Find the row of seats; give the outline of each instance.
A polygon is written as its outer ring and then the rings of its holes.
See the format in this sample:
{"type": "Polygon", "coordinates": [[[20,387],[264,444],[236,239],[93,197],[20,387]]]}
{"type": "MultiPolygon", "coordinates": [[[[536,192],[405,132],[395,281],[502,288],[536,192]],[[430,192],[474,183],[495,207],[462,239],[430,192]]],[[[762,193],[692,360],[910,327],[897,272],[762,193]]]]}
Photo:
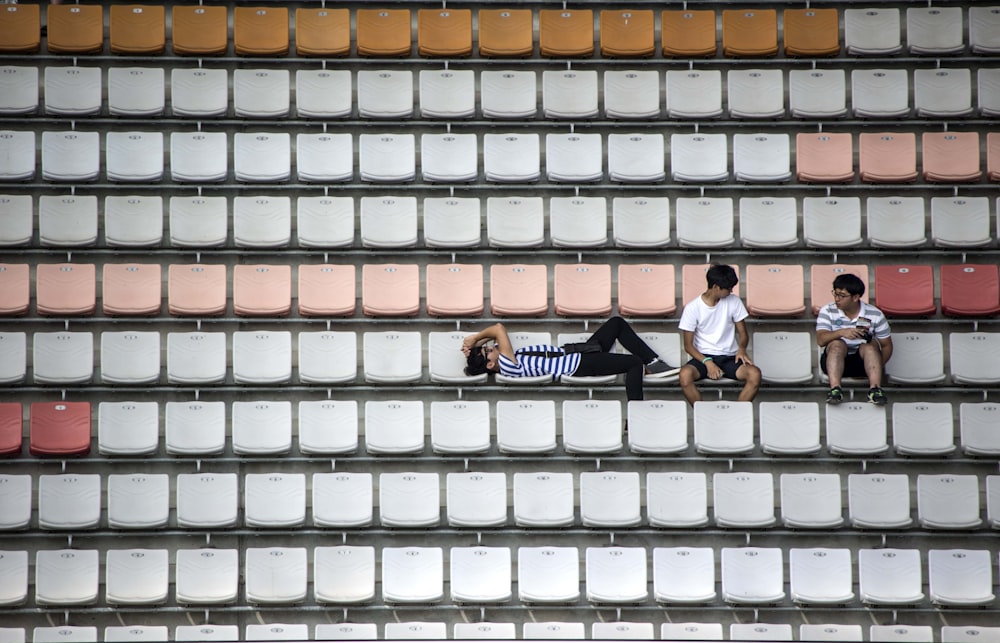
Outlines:
{"type": "MultiPolygon", "coordinates": [[[[668,141],[662,133],[607,134],[566,133],[545,135],[545,178],[552,183],[594,183],[606,179],[621,183],[657,183],[665,180],[668,155],[671,181],[686,183],[721,183],[733,180],[752,183],[784,183],[792,179],[791,135],[782,133],[732,134],[707,133],[671,134],[668,141]]],[[[206,183],[226,181],[231,172],[237,182],[274,183],[292,180],[292,147],[296,148],[296,176],[300,182],[331,183],[356,180],[377,183],[407,183],[417,179],[417,147],[415,134],[358,134],[357,173],[354,164],[354,142],[351,133],[295,134],[279,132],[237,132],[232,135],[232,167],[229,161],[229,136],[223,132],[172,132],[169,137],[169,179],[176,183],[206,183]]],[[[918,169],[917,135],[912,132],[862,132],[857,135],[858,178],[868,183],[906,183],[921,179],[933,183],[979,182],[983,174],[979,132],[921,132],[921,173],[918,169]]],[[[158,182],[165,178],[164,132],[138,131],[97,133],[72,130],[41,132],[41,176],[46,181],[77,183],[100,179],[102,137],[105,141],[105,170],[108,181],[128,183],[158,182]]],[[[426,183],[472,183],[481,179],[499,183],[532,183],[542,179],[542,137],[536,133],[497,133],[477,134],[443,133],[420,136],[420,178],[426,183]]],[[[855,180],[853,133],[798,133],[795,137],[796,179],[808,183],[843,183],[855,180]]],[[[28,181],[36,178],[36,132],[0,130],[0,181],[28,181]]],[[[986,173],[990,180],[1000,180],[1000,132],[987,133],[986,173]]]]}
{"type": "MultiPolygon", "coordinates": [[[[645,512],[639,472],[605,471],[579,473],[577,494],[574,473],[516,472],[509,490],[506,473],[467,472],[463,473],[411,472],[379,473],[376,497],[371,473],[316,473],[311,476],[311,503],[307,503],[306,473],[264,473],[239,476],[235,473],[149,474],[107,474],[106,479],[106,526],[112,529],[159,529],[170,524],[170,487],[176,485],[176,526],[183,529],[236,528],[242,491],[243,524],[252,528],[292,528],[307,525],[307,504],[311,505],[311,526],[339,529],[371,527],[422,529],[437,527],[499,528],[509,525],[508,495],[512,496],[513,522],[517,527],[622,529],[643,526],[690,529],[710,526],[733,529],[767,529],[780,524],[789,529],[835,529],[848,525],[855,529],[894,530],[918,527],[930,530],[975,530],[982,527],[979,477],[973,474],[921,474],[916,476],[916,522],[911,515],[910,482],[906,474],[847,474],[846,504],[839,473],[781,473],[779,494],[775,492],[775,474],[742,472],[713,473],[711,480],[711,520],[705,472],[654,472],[645,475],[645,512]],[[775,504],[780,494],[780,523],[775,504]]],[[[102,527],[102,475],[68,473],[38,476],[37,510],[32,513],[32,476],[4,475],[0,504],[5,509],[0,527],[11,530],[31,528],[35,516],[39,529],[77,531],[102,527]]],[[[1000,529],[1000,476],[990,475],[985,480],[986,526],[1000,529]]]]}
{"type": "Polygon", "coordinates": [[[293,245],[316,250],[358,247],[375,249],[442,248],[530,248],[548,245],[557,248],[603,248],[609,246],[636,249],[721,247],[785,248],[802,246],[841,249],[864,247],[913,248],[930,243],[940,248],[972,248],[992,245],[1000,232],[994,229],[991,198],[983,196],[819,196],[691,197],[639,196],[610,198],[602,196],[567,196],[419,197],[406,195],[360,196],[299,196],[294,200],[285,196],[190,196],[106,195],[102,203],[97,196],[76,193],[61,195],[0,194],[3,225],[0,229],[0,247],[86,248],[100,245],[102,221],[104,246],[124,248],[219,248],[231,243],[239,248],[272,249],[293,245]]]}
{"type": "MultiPolygon", "coordinates": [[[[1000,313],[1000,273],[996,264],[876,264],[870,281],[868,265],[814,264],[810,267],[810,312],[815,315],[832,297],[827,290],[837,275],[849,272],[874,285],[874,304],[892,317],[924,317],[936,314],[935,277],[939,282],[941,313],[951,317],[991,317],[1000,313]]],[[[421,289],[424,293],[428,315],[435,317],[477,317],[485,311],[485,267],[481,264],[427,264],[422,279],[419,264],[367,263],[360,267],[361,312],[368,317],[414,317],[421,313],[421,289]]],[[[37,264],[32,282],[29,264],[0,264],[1,315],[12,316],[28,314],[33,283],[37,314],[52,317],[92,316],[97,308],[96,264],[84,263],[37,264]]],[[[784,318],[798,317],[807,311],[805,269],[801,264],[755,264],[744,265],[741,294],[751,316],[784,318]]],[[[566,317],[604,317],[613,311],[612,265],[604,263],[556,263],[551,271],[554,313],[566,317]]],[[[229,270],[224,264],[169,264],[166,282],[169,314],[179,317],[213,317],[227,313],[229,270]]],[[[545,317],[549,312],[549,268],[544,264],[492,264],[489,269],[490,314],[503,317],[545,317]]],[[[298,264],[297,313],[303,317],[350,317],[356,314],[357,267],[346,264],[298,264]]],[[[162,310],[162,270],[159,264],[108,264],[102,266],[102,311],[109,316],[157,316],[162,310]]],[[[240,264],[232,268],[233,313],[246,317],[283,317],[292,313],[292,265],[240,264]]],[[[617,271],[617,303],[620,314],[644,317],[670,316],[677,311],[675,266],[667,263],[619,264],[617,271]]],[[[686,304],[704,291],[706,264],[684,264],[681,268],[681,305],[686,304]]]]}
{"type": "MultiPolygon", "coordinates": [[[[298,118],[339,118],[408,119],[414,117],[451,120],[481,116],[494,119],[534,119],[538,113],[536,70],[486,70],[478,73],[479,111],[476,99],[477,74],[472,69],[420,70],[416,85],[413,70],[357,70],[355,81],[347,69],[301,69],[294,72],[295,114],[298,118]],[[414,88],[419,87],[419,113],[414,106],[414,88]]],[[[912,106],[910,71],[904,68],[854,69],[850,72],[851,109],[847,102],[847,71],[843,69],[790,69],[787,75],[788,109],[794,118],[831,119],[852,115],[858,118],[959,118],[979,114],[985,117],[1000,115],[1000,68],[981,68],[976,71],[977,108],[973,106],[973,81],[971,68],[916,68],[912,73],[912,106]]],[[[783,69],[728,69],[725,84],[720,69],[603,71],[603,115],[611,119],[712,119],[726,116],[737,119],[770,119],[787,117],[783,69]]],[[[77,117],[101,114],[105,99],[109,115],[153,118],[166,112],[165,68],[155,67],[110,67],[104,88],[101,67],[46,67],[43,72],[44,114],[77,117]]],[[[220,118],[229,115],[229,73],[226,69],[174,68],[170,72],[170,115],[187,118],[220,118]]],[[[291,116],[291,71],[284,69],[235,69],[232,73],[232,113],[238,118],[286,118],[291,116]]],[[[592,119],[600,116],[598,71],[572,69],[541,71],[542,114],[549,119],[592,119]]],[[[0,66],[0,114],[33,114],[39,108],[39,69],[35,67],[0,66]]]]}
{"type": "MultiPolygon", "coordinates": [[[[842,42],[840,36],[840,17],[836,8],[783,10],[781,34],[785,55],[799,57],[836,56],[844,49],[852,56],[887,56],[903,52],[902,13],[898,8],[844,9],[842,42]]],[[[428,8],[417,10],[417,51],[425,57],[461,57],[473,55],[474,32],[479,54],[488,57],[527,57],[535,52],[535,17],[531,9],[480,9],[474,25],[471,9],[428,8]]],[[[971,53],[990,55],[1000,53],[1000,8],[972,6],[968,12],[968,42],[964,40],[962,7],[908,7],[905,13],[906,48],[910,54],[935,56],[971,53]]],[[[111,5],[108,38],[112,54],[157,55],[166,52],[166,9],[160,5],[111,5]]],[[[230,34],[226,7],[172,6],[170,41],[174,55],[222,55],[228,52],[230,34]]],[[[290,50],[289,10],[282,7],[233,7],[232,43],[236,54],[250,56],[285,56],[290,50]]],[[[412,11],[408,9],[356,9],[353,43],[359,56],[410,57],[413,45],[412,11]]],[[[595,22],[593,9],[538,9],[537,42],[540,55],[554,57],[590,57],[595,52],[595,22]]],[[[729,57],[766,57],[779,53],[778,11],[771,8],[722,10],[721,15],[722,54],[729,57]]],[[[599,11],[599,50],[604,57],[650,57],[656,52],[656,16],[652,10],[630,8],[599,11]]],[[[104,51],[104,7],[46,7],[47,50],[57,54],[90,54],[104,51]]],[[[301,56],[342,56],[350,53],[352,44],[351,13],[349,9],[299,8],[295,11],[295,54],[301,56]]],[[[717,17],[715,10],[667,10],[660,12],[661,49],[664,56],[716,56],[718,46],[717,17]]],[[[0,14],[0,53],[30,53],[42,48],[40,7],[28,4],[0,14]]]]}
{"type": "MultiPolygon", "coordinates": [[[[649,552],[643,547],[586,547],[582,574],[578,547],[541,546],[516,549],[516,597],[523,603],[566,603],[580,599],[582,583],[587,601],[598,604],[631,604],[648,602],[650,575],[654,600],[669,604],[712,603],[719,594],[726,603],[737,605],[781,604],[787,595],[784,574],[785,550],[765,547],[721,547],[718,553],[710,547],[658,547],[649,552]],[[716,559],[718,555],[722,590],[716,591],[716,559]]],[[[996,564],[995,553],[984,549],[931,549],[924,555],[917,549],[788,548],[788,594],[797,604],[852,605],[856,600],[869,605],[922,605],[926,592],[933,604],[950,608],[993,605],[992,581],[996,564]],[[923,583],[922,561],[927,558],[927,584],[923,583]]],[[[381,569],[381,598],[388,603],[434,603],[445,599],[445,553],[442,547],[380,547],[345,545],[312,549],[313,593],[318,604],[357,604],[375,599],[377,563],[381,569]]],[[[245,548],[243,586],[248,604],[292,604],[308,601],[309,551],[303,547],[245,548]]],[[[479,604],[506,602],[513,599],[513,553],[510,547],[452,547],[448,552],[448,593],[453,602],[479,604]]],[[[68,606],[92,604],[99,600],[101,551],[93,549],[37,550],[35,558],[35,604],[68,606]]],[[[240,552],[235,549],[176,549],[176,602],[195,606],[234,603],[240,595],[240,552]]],[[[106,601],[112,604],[157,604],[168,600],[170,553],[167,549],[106,550],[106,601]]],[[[0,560],[19,581],[5,584],[11,603],[25,602],[28,590],[28,551],[9,551],[0,560]]]]}
{"type": "MultiPolygon", "coordinates": [[[[860,624],[802,623],[797,629],[799,641],[829,641],[898,643],[995,643],[1000,640],[1000,627],[969,625],[942,625],[939,630],[931,625],[873,624],[864,630],[860,624]]],[[[174,641],[379,640],[379,626],[375,623],[315,624],[313,638],[309,637],[310,625],[302,623],[247,624],[242,639],[238,625],[181,625],[174,628],[174,641]]],[[[520,638],[514,622],[454,622],[452,630],[452,639],[586,640],[587,627],[584,622],[531,621],[523,623],[520,638]]],[[[382,640],[446,640],[450,629],[446,622],[405,621],[384,623],[382,640]]],[[[590,624],[590,639],[655,640],[657,629],[652,622],[613,622],[595,621],[590,624]]],[[[667,641],[688,640],[723,640],[724,626],[720,623],[682,622],[662,622],[658,628],[659,639],[667,641]]],[[[36,626],[32,631],[32,643],[98,643],[97,626],[67,626],[36,626]]],[[[729,624],[729,640],[793,641],[793,625],[753,622],[729,624]]],[[[120,642],[168,641],[168,626],[105,626],[103,642],[120,642]]],[[[0,640],[4,643],[26,643],[24,628],[0,628],[0,640]]]]}
{"type": "MultiPolygon", "coordinates": [[[[907,457],[946,457],[956,452],[953,406],[948,402],[895,402],[889,411],[859,402],[846,402],[838,408],[827,407],[821,415],[817,402],[761,401],[756,422],[751,402],[699,401],[689,422],[687,407],[679,400],[630,401],[626,409],[627,433],[623,436],[621,402],[609,400],[564,400],[559,423],[565,453],[599,455],[619,453],[627,447],[631,454],[669,455],[687,452],[691,443],[700,455],[749,455],[759,447],[764,454],[809,456],[822,451],[820,415],[825,416],[825,447],[830,455],[864,457],[888,454],[890,430],[894,453],[907,457]]],[[[260,400],[233,403],[227,423],[227,405],[223,401],[165,402],[162,432],[157,401],[98,403],[96,444],[101,455],[134,457],[158,454],[162,437],[168,455],[207,456],[223,454],[227,446],[227,426],[234,454],[267,457],[290,453],[293,441],[292,403],[288,401],[260,400]]],[[[517,455],[554,453],[558,445],[555,401],[515,399],[495,402],[495,419],[491,422],[491,405],[487,401],[431,402],[428,421],[422,400],[367,401],[364,406],[364,449],[368,455],[423,454],[428,423],[432,452],[444,455],[488,454],[495,442],[499,454],[517,455]]],[[[347,455],[359,451],[360,418],[355,400],[301,400],[297,406],[295,429],[299,452],[309,455],[347,455]]],[[[33,402],[29,407],[29,452],[39,456],[84,455],[90,453],[94,420],[90,402],[33,402]]],[[[959,440],[964,456],[993,458],[1000,454],[1000,444],[994,430],[998,406],[992,402],[959,404],[959,440]]],[[[20,455],[24,421],[20,402],[0,403],[0,444],[4,455],[20,455]]]]}

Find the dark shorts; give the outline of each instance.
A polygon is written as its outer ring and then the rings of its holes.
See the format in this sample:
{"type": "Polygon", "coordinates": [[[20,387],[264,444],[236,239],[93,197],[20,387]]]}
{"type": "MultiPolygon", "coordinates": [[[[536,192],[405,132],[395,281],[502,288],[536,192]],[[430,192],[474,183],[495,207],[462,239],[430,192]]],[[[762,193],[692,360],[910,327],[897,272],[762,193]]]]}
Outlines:
{"type": "MultiPolygon", "coordinates": [[[[845,355],[843,377],[867,377],[863,359],[858,351],[853,353],[849,353],[845,355]]],[[[824,348],[820,358],[820,367],[823,373],[827,375],[827,352],[824,348]]]]}
{"type": "MultiPolygon", "coordinates": [[[[727,355],[720,356],[718,355],[707,355],[704,357],[712,357],[712,361],[722,370],[724,377],[734,380],[738,380],[736,372],[743,363],[737,363],[735,356],[727,355]]],[[[687,364],[694,367],[698,371],[699,375],[698,379],[704,379],[708,377],[707,366],[700,361],[692,358],[687,364]]]]}

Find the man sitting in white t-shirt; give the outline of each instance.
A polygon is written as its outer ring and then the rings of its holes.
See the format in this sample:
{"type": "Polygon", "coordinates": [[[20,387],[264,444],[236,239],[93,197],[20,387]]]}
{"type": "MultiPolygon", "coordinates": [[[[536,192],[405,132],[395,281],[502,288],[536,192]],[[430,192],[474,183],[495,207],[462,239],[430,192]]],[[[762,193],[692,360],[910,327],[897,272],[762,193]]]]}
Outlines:
{"type": "Polygon", "coordinates": [[[749,341],[749,335],[745,322],[748,313],[741,299],[731,292],[739,281],[735,271],[730,265],[713,264],[706,272],[707,290],[684,306],[679,326],[683,333],[684,349],[692,358],[680,369],[679,382],[686,400],[692,405],[703,398],[695,383],[704,378],[718,380],[724,377],[744,382],[744,386],[737,398],[741,401],[752,401],[758,391],[762,372],[751,361],[746,351],[749,341]]]}

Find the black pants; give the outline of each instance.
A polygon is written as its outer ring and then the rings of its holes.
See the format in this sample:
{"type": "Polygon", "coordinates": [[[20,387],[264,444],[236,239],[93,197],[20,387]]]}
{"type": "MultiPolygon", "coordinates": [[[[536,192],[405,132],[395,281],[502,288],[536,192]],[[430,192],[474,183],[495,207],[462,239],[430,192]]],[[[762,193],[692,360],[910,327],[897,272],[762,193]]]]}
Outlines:
{"type": "Polygon", "coordinates": [[[635,332],[631,325],[621,317],[616,316],[611,318],[593,333],[587,342],[600,344],[602,352],[581,354],[581,361],[573,376],[594,376],[620,374],[625,374],[627,400],[643,400],[643,385],[644,365],[656,359],[657,355],[635,332]],[[617,340],[630,354],[619,354],[609,352],[617,340]]]}

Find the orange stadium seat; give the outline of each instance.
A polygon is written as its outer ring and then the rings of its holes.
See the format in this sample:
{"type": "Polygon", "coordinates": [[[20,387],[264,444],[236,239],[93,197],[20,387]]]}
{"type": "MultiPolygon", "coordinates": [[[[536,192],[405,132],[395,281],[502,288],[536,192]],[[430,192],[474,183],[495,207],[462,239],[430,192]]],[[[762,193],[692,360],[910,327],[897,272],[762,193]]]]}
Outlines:
{"type": "Polygon", "coordinates": [[[91,407],[89,402],[75,402],[60,401],[56,402],[34,402],[30,404],[29,417],[29,448],[32,455],[43,456],[59,456],[84,455],[90,452],[91,430],[91,407]]]}
{"type": "Polygon", "coordinates": [[[783,27],[784,49],[786,55],[807,57],[826,56],[835,56],[839,54],[841,47],[839,39],[839,16],[836,8],[804,8],[800,9],[785,9],[783,13],[783,27]]]}
{"type": "Polygon", "coordinates": [[[356,270],[354,265],[306,264],[298,266],[298,304],[299,314],[303,316],[352,316],[356,309],[356,270]]]}
{"type": "Polygon", "coordinates": [[[894,133],[860,133],[859,138],[859,168],[862,181],[876,183],[897,183],[914,181],[918,176],[916,165],[916,134],[906,132],[894,133]]]}
{"type": "Polygon", "coordinates": [[[941,310],[946,315],[960,317],[983,317],[1000,315],[1000,272],[996,264],[945,264],[940,266],[941,310]]]}
{"type": "Polygon", "coordinates": [[[805,311],[804,297],[804,272],[803,265],[751,264],[746,267],[746,275],[744,281],[747,308],[749,313],[756,316],[771,317],[792,317],[800,315],[805,311]]]}
{"type": "Polygon", "coordinates": [[[669,10],[661,13],[661,41],[663,55],[669,57],[711,57],[717,53],[717,34],[716,13],[712,10],[677,11],[669,10]]]}
{"type": "Polygon", "coordinates": [[[28,264],[16,264],[2,263],[0,267],[0,316],[8,316],[21,315],[28,312],[30,301],[30,270],[28,264]]]}
{"type": "Polygon", "coordinates": [[[233,33],[234,47],[236,55],[257,56],[282,56],[287,54],[289,49],[289,16],[287,7],[260,6],[254,7],[236,6],[234,10],[233,23],[233,33]]]}
{"type": "Polygon", "coordinates": [[[655,53],[655,33],[654,14],[652,10],[609,10],[600,11],[600,48],[602,56],[611,57],[649,57],[655,53]]]}
{"type": "Polygon", "coordinates": [[[168,268],[168,310],[171,315],[182,316],[201,316],[220,315],[225,312],[227,296],[226,269],[225,265],[187,264],[171,264],[168,268]]]}
{"type": "Polygon", "coordinates": [[[534,50],[533,27],[533,18],[531,9],[483,9],[478,12],[478,38],[480,55],[488,57],[523,57],[530,56],[534,50]]]}
{"type": "Polygon", "coordinates": [[[33,53],[39,51],[41,39],[41,21],[39,4],[6,4],[0,11],[0,53],[33,53]]]}
{"type": "Polygon", "coordinates": [[[908,265],[876,265],[874,271],[875,306],[890,316],[929,316],[937,311],[934,299],[934,279],[933,268],[929,265],[906,264],[908,265]]]}
{"type": "Polygon", "coordinates": [[[490,270],[490,286],[491,314],[500,316],[522,317],[543,316],[548,312],[548,280],[546,265],[509,264],[505,265],[493,264],[490,270]]]}
{"type": "Polygon", "coordinates": [[[36,304],[38,315],[59,316],[68,315],[75,316],[92,314],[96,307],[96,266],[91,264],[60,263],[62,264],[39,264],[36,268],[36,304]]]}
{"type": "Polygon", "coordinates": [[[23,426],[22,407],[19,402],[5,402],[0,404],[0,455],[9,455],[21,453],[23,439],[23,426]]]}
{"type": "Polygon", "coordinates": [[[924,178],[928,181],[949,183],[978,181],[982,175],[980,160],[980,135],[976,132],[955,132],[923,132],[922,137],[922,157],[924,178]]]}
{"type": "Polygon", "coordinates": [[[483,266],[479,264],[427,264],[426,269],[426,293],[427,311],[429,315],[449,317],[464,317],[481,315],[484,309],[484,273],[483,266]]]}
{"type": "Polygon", "coordinates": [[[618,268],[618,306],[620,314],[627,316],[672,316],[676,311],[675,278],[675,267],[671,264],[620,264],[618,268]]]}
{"type": "Polygon", "coordinates": [[[104,314],[110,316],[119,315],[138,316],[159,314],[161,307],[161,266],[157,264],[138,264],[134,263],[112,264],[104,264],[102,271],[102,307],[104,314]]]}
{"type": "Polygon", "coordinates": [[[358,54],[362,56],[385,57],[402,57],[410,55],[412,47],[412,30],[410,9],[358,9],[356,13],[356,37],[358,54]]]}
{"type": "Polygon", "coordinates": [[[419,266],[415,264],[365,264],[362,268],[362,312],[366,315],[400,317],[417,315],[420,308],[420,285],[419,266]]]}
{"type": "Polygon", "coordinates": [[[869,302],[869,290],[868,265],[830,264],[812,264],[810,268],[810,298],[812,315],[817,315],[822,307],[833,301],[832,294],[832,284],[834,279],[841,274],[852,274],[858,276],[865,285],[866,289],[860,300],[869,302]]]}
{"type": "Polygon", "coordinates": [[[228,47],[228,15],[226,6],[200,5],[176,5],[172,6],[171,31],[173,54],[203,56],[225,54],[228,47]]]}
{"type": "Polygon", "coordinates": [[[853,164],[853,141],[851,133],[809,133],[801,132],[796,134],[796,173],[799,181],[820,183],[837,182],[847,182],[853,180],[855,174],[853,164]]]}
{"type": "Polygon", "coordinates": [[[233,270],[233,307],[235,315],[275,317],[287,316],[291,309],[291,265],[259,265],[237,264],[233,270]]]}
{"type": "Polygon", "coordinates": [[[110,21],[109,40],[111,52],[116,54],[147,55],[160,54],[164,52],[166,39],[165,8],[160,5],[111,5],[110,10],[110,21]]]}
{"type": "Polygon", "coordinates": [[[350,53],[351,41],[351,25],[350,10],[346,8],[335,9],[299,7],[295,12],[295,43],[297,56],[345,56],[350,53]]]}
{"type": "Polygon", "coordinates": [[[104,28],[103,7],[99,5],[90,5],[72,4],[54,5],[50,4],[47,9],[47,45],[49,53],[66,54],[81,54],[98,53],[103,49],[104,39],[104,28]]]}
{"type": "Polygon", "coordinates": [[[592,55],[594,51],[593,10],[576,10],[542,9],[539,12],[539,45],[541,55],[553,57],[587,57],[592,55]]]}
{"type": "Polygon", "coordinates": [[[612,311],[611,285],[611,270],[608,264],[556,264],[554,268],[553,301],[556,314],[568,316],[604,317],[612,311]]]}
{"type": "MultiPolygon", "coordinates": [[[[705,274],[710,264],[683,264],[682,269],[681,281],[682,285],[681,300],[681,306],[685,305],[695,298],[701,295],[707,288],[707,283],[705,274]]],[[[740,295],[740,284],[736,284],[738,285],[732,290],[732,294],[740,295]]],[[[738,277],[740,273],[740,266],[732,265],[738,277]]]]}
{"type": "Polygon", "coordinates": [[[723,54],[732,57],[756,57],[776,55],[778,50],[777,33],[777,15],[774,9],[729,9],[723,11],[722,28],[723,54]]]}
{"type": "Polygon", "coordinates": [[[418,14],[418,52],[420,56],[435,57],[463,57],[470,56],[472,52],[472,12],[468,9],[419,9],[418,14]]]}

